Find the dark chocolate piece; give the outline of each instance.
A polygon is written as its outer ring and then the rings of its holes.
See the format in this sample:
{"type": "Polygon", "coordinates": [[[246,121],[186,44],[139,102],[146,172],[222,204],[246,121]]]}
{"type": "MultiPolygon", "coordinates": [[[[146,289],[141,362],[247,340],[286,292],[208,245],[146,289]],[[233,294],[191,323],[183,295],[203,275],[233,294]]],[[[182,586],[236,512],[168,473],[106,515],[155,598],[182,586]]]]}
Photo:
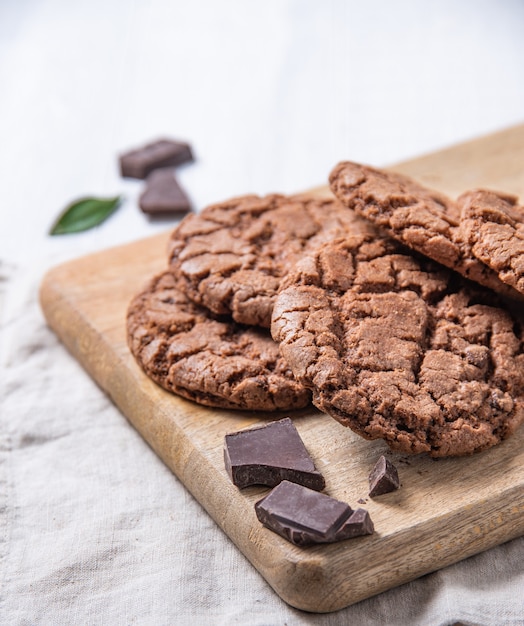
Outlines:
{"type": "Polygon", "coordinates": [[[143,179],[153,170],[161,167],[172,166],[176,166],[193,160],[193,156],[189,144],[168,139],[161,139],[136,149],[127,152],[121,155],[119,159],[121,174],[124,177],[143,179]]]}
{"type": "Polygon", "coordinates": [[[344,538],[347,538],[365,535],[373,534],[374,530],[374,525],[367,510],[360,508],[355,510],[354,510],[344,526],[345,531],[344,538]]]}
{"type": "Polygon", "coordinates": [[[392,463],[383,456],[381,456],[374,467],[369,476],[369,484],[370,488],[369,495],[372,497],[384,494],[398,489],[400,485],[397,469],[392,463]]]}
{"type": "Polygon", "coordinates": [[[317,470],[301,439],[295,426],[290,418],[285,418],[267,425],[226,435],[224,445],[224,458],[226,469],[234,484],[241,488],[253,485],[261,485],[274,486],[285,480],[300,484],[316,490],[323,490],[326,481],[317,470]]]}
{"type": "Polygon", "coordinates": [[[150,173],[146,181],[146,186],[145,190],[140,197],[139,204],[141,210],[145,213],[153,215],[162,215],[186,213],[191,211],[191,204],[189,199],[183,190],[179,185],[176,179],[172,168],[168,167],[158,169],[150,173]]]}
{"type": "Polygon", "coordinates": [[[330,543],[373,532],[373,524],[366,511],[359,509],[355,512],[345,503],[297,484],[287,481],[283,481],[269,493],[270,494],[255,504],[255,509],[257,517],[262,524],[296,545],[303,546],[318,543],[330,543]]]}

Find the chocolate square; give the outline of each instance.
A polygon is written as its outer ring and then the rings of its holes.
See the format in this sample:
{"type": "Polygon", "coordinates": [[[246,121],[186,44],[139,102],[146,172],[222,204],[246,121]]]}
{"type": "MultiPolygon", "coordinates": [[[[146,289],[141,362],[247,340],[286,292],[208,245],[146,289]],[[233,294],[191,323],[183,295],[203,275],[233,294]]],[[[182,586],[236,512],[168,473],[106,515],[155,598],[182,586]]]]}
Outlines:
{"type": "Polygon", "coordinates": [[[149,173],[155,169],[170,166],[177,166],[193,160],[191,148],[188,143],[167,139],[159,139],[159,140],[129,151],[121,155],[119,159],[121,174],[124,177],[142,179],[146,178],[149,173]]]}
{"type": "Polygon", "coordinates": [[[275,486],[284,479],[318,490],[324,489],[325,483],[324,478],[317,470],[299,435],[297,430],[290,418],[285,418],[261,427],[246,430],[226,435],[224,445],[224,458],[226,469],[234,484],[241,488],[253,485],[275,486]]]}

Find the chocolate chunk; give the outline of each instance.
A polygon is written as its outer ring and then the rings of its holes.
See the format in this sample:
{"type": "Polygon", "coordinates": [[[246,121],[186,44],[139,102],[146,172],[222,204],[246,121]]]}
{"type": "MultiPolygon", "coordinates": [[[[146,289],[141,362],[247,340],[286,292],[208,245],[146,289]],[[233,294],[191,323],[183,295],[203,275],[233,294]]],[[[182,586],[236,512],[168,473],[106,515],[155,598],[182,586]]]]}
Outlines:
{"type": "Polygon", "coordinates": [[[183,190],[179,185],[174,175],[172,168],[168,167],[158,169],[150,173],[147,178],[145,191],[142,194],[139,201],[139,206],[144,213],[155,215],[161,215],[185,213],[191,211],[191,204],[189,199],[183,190]]]}
{"type": "Polygon", "coordinates": [[[253,485],[261,485],[274,486],[285,480],[304,485],[315,490],[322,490],[326,484],[324,478],[316,469],[291,419],[286,418],[267,425],[226,435],[224,445],[224,458],[226,469],[234,484],[241,488],[253,485]]]}
{"type": "Polygon", "coordinates": [[[353,537],[371,534],[374,532],[374,526],[368,511],[361,508],[354,510],[344,526],[345,530],[345,538],[353,537]]]}
{"type": "Polygon", "coordinates": [[[188,143],[175,141],[167,139],[161,139],[136,149],[127,152],[121,155],[119,160],[120,164],[121,175],[124,177],[143,179],[153,170],[161,167],[172,166],[176,166],[193,160],[191,149],[188,143]]]}
{"type": "Polygon", "coordinates": [[[369,495],[372,497],[384,494],[398,489],[400,485],[397,469],[392,463],[383,456],[381,456],[374,467],[369,476],[369,484],[370,488],[369,495]]]}
{"type": "Polygon", "coordinates": [[[270,494],[255,504],[255,509],[257,517],[262,524],[296,545],[301,546],[317,543],[330,543],[357,536],[372,533],[374,529],[370,518],[366,511],[359,509],[355,512],[345,503],[297,484],[287,481],[283,481],[269,493],[270,494]]]}

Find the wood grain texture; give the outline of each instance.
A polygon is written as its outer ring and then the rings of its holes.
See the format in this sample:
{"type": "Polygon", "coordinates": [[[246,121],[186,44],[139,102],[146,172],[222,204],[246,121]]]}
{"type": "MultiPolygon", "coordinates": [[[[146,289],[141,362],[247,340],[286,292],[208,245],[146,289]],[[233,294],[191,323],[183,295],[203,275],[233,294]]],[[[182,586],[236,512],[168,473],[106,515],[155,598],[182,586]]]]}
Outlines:
{"type": "MultiPolygon", "coordinates": [[[[331,612],[524,534],[524,428],[503,444],[475,456],[434,461],[425,456],[409,457],[391,453],[382,441],[365,441],[328,417],[310,408],[293,414],[297,428],[327,484],[325,492],[356,507],[363,498],[375,524],[376,534],[326,546],[298,548],[260,525],[252,505],[268,491],[261,487],[240,491],[231,484],[223,465],[223,440],[226,433],[253,426],[284,415],[252,414],[204,408],[168,393],[149,380],[134,361],[126,345],[125,316],[128,303],[149,277],[165,268],[167,233],[86,257],[56,267],[47,274],[41,286],[41,304],[49,325],[171,470],[178,476],[213,518],[285,601],[300,609],[315,612],[331,612]],[[367,477],[379,454],[386,453],[398,466],[402,487],[396,492],[369,500],[367,477]]],[[[395,170],[416,176],[425,183],[454,196],[469,187],[488,186],[524,195],[524,125],[395,166],[395,170]]]]}

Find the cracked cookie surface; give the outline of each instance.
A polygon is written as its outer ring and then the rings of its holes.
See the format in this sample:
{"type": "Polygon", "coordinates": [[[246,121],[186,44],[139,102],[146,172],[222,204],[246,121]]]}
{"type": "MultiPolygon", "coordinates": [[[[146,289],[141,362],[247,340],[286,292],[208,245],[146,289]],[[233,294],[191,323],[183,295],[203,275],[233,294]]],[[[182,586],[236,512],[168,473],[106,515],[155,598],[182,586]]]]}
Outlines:
{"type": "Polygon", "coordinates": [[[127,334],[130,350],[147,375],[167,390],[204,405],[223,408],[266,411],[287,410],[304,407],[310,402],[310,392],[295,380],[290,369],[279,352],[279,348],[265,329],[243,327],[235,323],[216,320],[203,308],[189,301],[171,273],[166,272],[151,280],[147,286],[129,305],[127,317],[127,334]]]}
{"type": "Polygon", "coordinates": [[[415,257],[393,240],[362,235],[339,240],[302,259],[284,282],[274,307],[272,332],[297,379],[312,390],[314,405],[368,439],[382,438],[395,450],[411,453],[426,452],[435,457],[469,454],[491,447],[510,435],[524,421],[524,359],[521,321],[500,305],[498,297],[425,258],[415,257]]]}
{"type": "Polygon", "coordinates": [[[461,208],[461,236],[471,247],[473,255],[492,269],[503,282],[524,294],[524,207],[518,205],[516,197],[486,190],[476,190],[465,193],[456,200],[461,208]]]}
{"type": "Polygon", "coordinates": [[[374,232],[371,225],[331,197],[293,196],[289,197],[275,194],[263,197],[245,196],[207,207],[200,214],[188,215],[172,234],[169,244],[169,264],[175,275],[179,276],[190,299],[217,314],[230,314],[236,322],[250,325],[269,327],[274,299],[282,280],[298,258],[311,249],[339,235],[356,232],[374,232]]]}
{"type": "Polygon", "coordinates": [[[501,279],[495,270],[474,254],[470,244],[463,235],[461,224],[461,210],[458,203],[437,192],[424,187],[408,177],[350,162],[341,162],[330,173],[330,183],[332,191],[339,200],[404,245],[458,272],[469,279],[512,299],[522,299],[523,295],[511,284],[501,279]]]}

